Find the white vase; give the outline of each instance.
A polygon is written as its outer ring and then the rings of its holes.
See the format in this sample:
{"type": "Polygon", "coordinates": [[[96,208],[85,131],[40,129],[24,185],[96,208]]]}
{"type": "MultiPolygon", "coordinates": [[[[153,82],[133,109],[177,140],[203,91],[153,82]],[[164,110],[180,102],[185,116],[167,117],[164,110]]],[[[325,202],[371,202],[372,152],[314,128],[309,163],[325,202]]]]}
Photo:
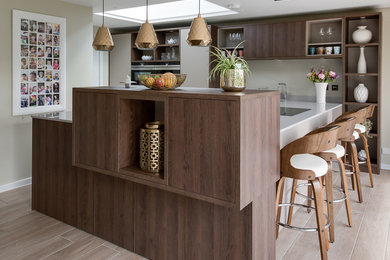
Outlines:
{"type": "Polygon", "coordinates": [[[326,91],[328,83],[314,83],[316,90],[316,102],[320,104],[325,104],[326,102],[326,91]]]}
{"type": "Polygon", "coordinates": [[[360,73],[367,73],[367,66],[365,57],[364,48],[365,47],[360,47],[360,54],[358,62],[358,67],[357,72],[360,73]]]}
{"type": "Polygon", "coordinates": [[[365,103],[368,99],[368,91],[367,87],[363,84],[361,82],[354,90],[354,97],[357,102],[361,103],[365,103]]]}
{"type": "Polygon", "coordinates": [[[358,28],[357,30],[353,32],[352,37],[353,41],[358,44],[363,44],[368,43],[371,41],[372,37],[372,33],[370,30],[366,29],[368,27],[366,26],[358,26],[358,28]]]}

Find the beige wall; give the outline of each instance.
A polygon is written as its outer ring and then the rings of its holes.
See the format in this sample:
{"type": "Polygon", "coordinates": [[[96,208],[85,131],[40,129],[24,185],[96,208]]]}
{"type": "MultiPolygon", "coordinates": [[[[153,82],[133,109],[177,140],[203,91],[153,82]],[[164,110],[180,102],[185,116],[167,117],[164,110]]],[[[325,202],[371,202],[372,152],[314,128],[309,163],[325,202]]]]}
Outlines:
{"type": "Polygon", "coordinates": [[[380,10],[383,16],[383,22],[382,33],[383,37],[382,42],[382,73],[381,84],[382,88],[381,103],[382,107],[381,112],[381,120],[382,124],[381,128],[381,132],[382,140],[381,138],[382,149],[385,151],[382,155],[382,165],[389,169],[390,169],[390,112],[390,100],[389,102],[390,94],[390,31],[390,8],[380,10]]]}
{"type": "Polygon", "coordinates": [[[304,100],[312,98],[314,102],[315,93],[315,89],[312,82],[311,82],[306,78],[306,74],[313,68],[317,69],[319,68],[332,69],[341,76],[334,82],[329,85],[339,85],[339,90],[335,91],[327,90],[328,102],[342,102],[342,76],[341,78],[342,70],[342,61],[337,59],[318,59],[312,60],[302,59],[298,60],[274,60],[252,61],[248,61],[248,63],[252,72],[247,81],[247,88],[254,89],[274,87],[279,83],[287,83],[288,96],[295,96],[304,100]]]}
{"type": "Polygon", "coordinates": [[[83,86],[92,85],[92,48],[91,46],[93,34],[92,27],[92,9],[62,2],[58,0],[1,0],[0,9],[0,33],[1,37],[0,46],[0,77],[1,81],[0,86],[1,90],[0,105],[0,186],[9,183],[26,178],[31,176],[31,163],[32,153],[31,138],[32,126],[30,116],[18,117],[11,117],[12,63],[12,9],[15,9],[63,17],[67,18],[67,110],[71,110],[72,99],[71,96],[73,86],[83,86]]]}

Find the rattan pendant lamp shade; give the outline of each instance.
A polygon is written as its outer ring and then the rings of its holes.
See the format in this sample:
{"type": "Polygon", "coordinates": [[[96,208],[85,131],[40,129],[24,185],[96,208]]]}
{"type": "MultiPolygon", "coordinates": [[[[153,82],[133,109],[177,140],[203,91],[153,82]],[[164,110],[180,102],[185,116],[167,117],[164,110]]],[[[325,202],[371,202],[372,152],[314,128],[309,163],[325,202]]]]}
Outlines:
{"type": "Polygon", "coordinates": [[[137,35],[135,42],[136,47],[141,50],[148,50],[157,48],[158,44],[159,44],[153,25],[148,22],[148,0],[146,0],[146,19],[145,23],[142,24],[137,35]]]}
{"type": "Polygon", "coordinates": [[[199,10],[198,17],[194,18],[193,22],[192,22],[190,30],[188,34],[187,41],[187,43],[191,46],[208,46],[212,43],[211,35],[208,28],[207,24],[204,18],[201,17],[200,12],[200,0],[199,1],[199,10]]]}
{"type": "Polygon", "coordinates": [[[92,45],[95,50],[102,51],[111,51],[114,47],[114,45],[111,34],[108,28],[104,26],[104,0],[103,1],[103,22],[101,28],[100,26],[96,34],[92,45]]]}

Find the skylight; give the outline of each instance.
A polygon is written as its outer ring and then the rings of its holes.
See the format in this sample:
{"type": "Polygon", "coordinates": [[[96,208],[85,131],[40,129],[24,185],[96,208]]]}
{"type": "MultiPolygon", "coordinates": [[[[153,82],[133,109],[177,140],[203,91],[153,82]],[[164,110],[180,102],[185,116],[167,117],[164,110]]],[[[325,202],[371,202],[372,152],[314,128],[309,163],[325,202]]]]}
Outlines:
{"type": "MultiPolygon", "coordinates": [[[[183,0],[179,1],[176,1],[164,3],[149,5],[149,22],[154,23],[175,21],[192,19],[198,15],[198,0],[183,0]]],[[[108,17],[123,20],[139,23],[144,23],[146,18],[146,6],[137,7],[106,11],[104,16],[108,17]]],[[[205,0],[201,0],[201,13],[202,17],[209,17],[236,14],[237,12],[216,4],[209,2],[205,0]]],[[[96,15],[103,15],[99,11],[96,15]]]]}

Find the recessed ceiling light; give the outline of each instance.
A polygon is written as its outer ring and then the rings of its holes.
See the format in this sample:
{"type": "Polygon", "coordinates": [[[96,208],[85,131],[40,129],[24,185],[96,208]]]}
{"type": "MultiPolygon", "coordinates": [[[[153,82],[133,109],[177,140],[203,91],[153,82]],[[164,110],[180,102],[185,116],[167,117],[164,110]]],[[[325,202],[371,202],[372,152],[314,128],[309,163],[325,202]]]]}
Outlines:
{"type": "MultiPolygon", "coordinates": [[[[183,1],[178,1],[149,5],[149,22],[152,23],[166,22],[192,19],[198,15],[198,0],[181,0],[183,1]]],[[[145,20],[146,6],[141,6],[137,7],[106,11],[104,16],[108,17],[123,20],[139,23],[143,23],[145,20]]],[[[225,7],[212,3],[205,0],[201,0],[201,12],[203,17],[209,17],[235,14],[239,13],[225,7]]],[[[103,15],[99,11],[96,15],[103,15]]]]}

